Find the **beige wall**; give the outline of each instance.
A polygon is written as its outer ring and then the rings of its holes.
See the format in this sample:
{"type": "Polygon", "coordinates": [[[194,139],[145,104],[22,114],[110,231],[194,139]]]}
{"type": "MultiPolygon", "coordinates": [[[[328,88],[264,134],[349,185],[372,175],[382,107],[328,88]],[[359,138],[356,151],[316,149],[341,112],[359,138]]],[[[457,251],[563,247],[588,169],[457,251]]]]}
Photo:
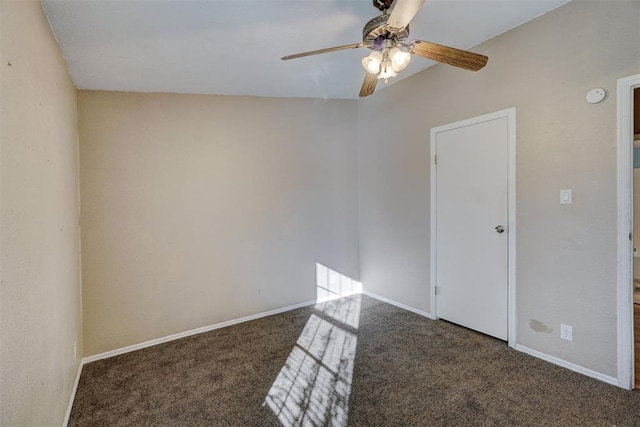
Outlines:
{"type": "Polygon", "coordinates": [[[86,356],[200,327],[315,299],[316,261],[350,277],[358,279],[356,102],[317,100],[79,91],[79,123],[81,163],[84,339],[86,356]]]}
{"type": "Polygon", "coordinates": [[[81,354],[81,324],[79,262],[77,136],[76,92],[68,75],[64,61],[38,0],[1,0],[0,5],[0,73],[1,77],[0,148],[1,205],[0,214],[0,425],[62,425],[81,354]],[[74,340],[78,342],[78,357],[74,362],[73,351],[74,340]]]}
{"type": "Polygon", "coordinates": [[[616,79],[640,72],[640,1],[575,1],[478,46],[473,50],[490,56],[488,67],[474,74],[441,64],[382,90],[359,103],[360,239],[361,278],[364,289],[429,312],[429,220],[430,128],[516,106],[517,110],[517,343],[610,376],[617,376],[616,353],[616,79]],[[585,94],[594,87],[604,87],[610,95],[602,104],[591,105],[585,102],[585,94]],[[559,205],[559,189],[573,188],[574,204],[559,205]],[[573,342],[562,341],[559,337],[560,322],[573,326],[573,342]],[[553,327],[553,334],[539,333],[529,328],[532,319],[553,327]]]}

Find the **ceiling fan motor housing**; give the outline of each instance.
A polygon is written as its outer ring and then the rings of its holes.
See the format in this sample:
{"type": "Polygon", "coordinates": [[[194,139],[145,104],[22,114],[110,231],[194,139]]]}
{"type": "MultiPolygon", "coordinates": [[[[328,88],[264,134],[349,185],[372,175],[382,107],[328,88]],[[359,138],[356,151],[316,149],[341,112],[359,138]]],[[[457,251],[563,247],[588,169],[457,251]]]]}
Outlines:
{"type": "Polygon", "coordinates": [[[387,39],[394,38],[399,42],[401,42],[407,38],[409,34],[409,26],[406,27],[397,32],[391,33],[386,25],[390,15],[384,14],[375,17],[366,23],[363,29],[363,42],[370,50],[381,50],[384,46],[383,40],[387,39]]]}

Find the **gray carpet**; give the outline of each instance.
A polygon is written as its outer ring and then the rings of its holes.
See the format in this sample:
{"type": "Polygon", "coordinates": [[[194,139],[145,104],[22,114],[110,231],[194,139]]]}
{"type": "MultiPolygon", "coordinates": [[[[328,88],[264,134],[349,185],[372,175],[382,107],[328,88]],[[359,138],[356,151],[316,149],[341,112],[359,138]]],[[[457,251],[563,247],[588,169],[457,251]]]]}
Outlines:
{"type": "Polygon", "coordinates": [[[640,392],[624,390],[567,370],[508,348],[505,343],[443,321],[433,321],[365,296],[358,295],[201,334],[85,365],[70,418],[70,426],[271,426],[317,425],[392,426],[511,426],[515,425],[584,426],[640,426],[640,392]]]}

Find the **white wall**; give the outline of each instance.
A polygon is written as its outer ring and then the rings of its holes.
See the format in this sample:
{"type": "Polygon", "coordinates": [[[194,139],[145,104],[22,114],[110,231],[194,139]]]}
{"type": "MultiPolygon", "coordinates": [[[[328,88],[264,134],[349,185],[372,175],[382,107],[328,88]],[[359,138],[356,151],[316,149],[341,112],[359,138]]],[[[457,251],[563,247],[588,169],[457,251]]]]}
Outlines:
{"type": "Polygon", "coordinates": [[[79,262],[77,132],[76,92],[68,75],[64,61],[44,15],[39,0],[2,0],[0,4],[0,80],[1,84],[0,135],[0,383],[0,426],[22,425],[27,426],[62,425],[81,354],[81,323],[79,262]],[[74,340],[78,345],[77,361],[73,356],[74,340]]]}
{"type": "Polygon", "coordinates": [[[511,107],[517,107],[517,343],[613,377],[616,373],[616,79],[640,72],[640,1],[575,1],[480,45],[472,50],[490,56],[488,66],[475,74],[440,64],[384,89],[358,103],[358,121],[360,192],[360,252],[361,280],[366,290],[429,312],[429,248],[430,128],[511,107]],[[585,94],[594,87],[604,87],[610,94],[605,102],[595,105],[585,103],[585,94]],[[562,341],[559,337],[560,322],[573,326],[573,342],[562,341]],[[559,189],[573,188],[573,205],[559,205],[559,189]],[[534,331],[529,325],[534,319],[554,329],[550,334],[534,331]]]}
{"type": "Polygon", "coordinates": [[[92,355],[203,326],[308,301],[316,298],[316,262],[358,280],[356,101],[348,101],[100,92],[80,91],[79,100],[82,211],[83,293],[85,356],[92,355]]]}

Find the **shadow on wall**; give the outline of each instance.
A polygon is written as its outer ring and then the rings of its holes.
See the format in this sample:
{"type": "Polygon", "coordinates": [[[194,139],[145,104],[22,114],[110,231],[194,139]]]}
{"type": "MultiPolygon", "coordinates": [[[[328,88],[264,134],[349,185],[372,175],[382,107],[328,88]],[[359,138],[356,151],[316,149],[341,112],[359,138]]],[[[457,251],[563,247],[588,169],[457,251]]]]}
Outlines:
{"type": "Polygon", "coordinates": [[[317,290],[317,301],[314,310],[276,379],[270,389],[263,404],[269,407],[285,427],[304,425],[319,425],[346,426],[348,415],[348,401],[350,393],[357,343],[357,331],[359,323],[362,287],[360,283],[320,264],[316,264],[317,290]]]}

